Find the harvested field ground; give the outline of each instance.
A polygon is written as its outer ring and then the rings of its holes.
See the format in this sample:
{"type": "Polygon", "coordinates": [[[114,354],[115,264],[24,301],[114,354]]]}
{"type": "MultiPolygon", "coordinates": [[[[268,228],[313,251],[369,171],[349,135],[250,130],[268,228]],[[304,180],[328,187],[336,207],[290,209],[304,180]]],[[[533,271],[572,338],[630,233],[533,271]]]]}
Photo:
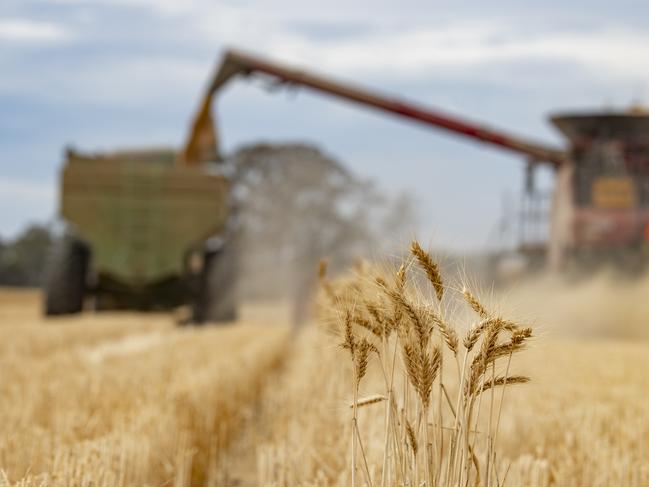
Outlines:
{"type": "Polygon", "coordinates": [[[177,327],[170,315],[102,314],[44,321],[38,315],[39,293],[9,290],[1,292],[0,351],[0,466],[8,482],[23,480],[30,485],[221,485],[220,464],[222,453],[253,414],[264,382],[279,366],[285,355],[288,332],[281,310],[257,308],[244,313],[240,324],[217,327],[177,327]]]}
{"type": "MultiPolygon", "coordinates": [[[[0,485],[277,485],[350,485],[349,451],[350,375],[342,354],[332,339],[311,326],[291,340],[287,311],[281,306],[248,306],[236,326],[177,327],[171,315],[112,313],[42,321],[37,291],[0,290],[0,398],[0,485]]],[[[551,293],[555,283],[544,287],[528,287],[540,298],[531,300],[523,291],[509,295],[520,314],[552,320],[518,362],[518,370],[531,376],[532,382],[508,391],[499,439],[503,468],[508,466],[507,486],[649,486],[649,345],[640,331],[646,315],[636,309],[626,313],[633,339],[620,335],[604,340],[586,324],[576,325],[566,337],[560,330],[567,315],[596,318],[598,330],[622,310],[605,315],[601,298],[576,293],[582,304],[570,306],[551,293]],[[565,313],[552,316],[540,299],[565,313]]],[[[359,419],[372,472],[380,469],[381,425],[382,405],[363,407],[359,419]]],[[[362,392],[370,395],[379,378],[370,374],[362,392]]]]}

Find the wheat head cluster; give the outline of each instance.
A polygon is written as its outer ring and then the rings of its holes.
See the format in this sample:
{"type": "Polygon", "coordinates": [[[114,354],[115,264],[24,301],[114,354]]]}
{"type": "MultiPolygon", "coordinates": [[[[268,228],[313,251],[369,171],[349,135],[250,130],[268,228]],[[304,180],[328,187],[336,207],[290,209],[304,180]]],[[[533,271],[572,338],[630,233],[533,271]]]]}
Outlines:
{"type": "Polygon", "coordinates": [[[326,296],[339,315],[341,347],[349,353],[352,377],[351,485],[458,486],[498,486],[506,482],[507,475],[495,447],[506,389],[529,381],[528,377],[513,373],[512,359],[525,348],[533,330],[500,316],[487,309],[471,291],[465,288],[459,291],[445,284],[439,265],[415,240],[410,247],[411,258],[404,262],[392,276],[368,273],[338,290],[321,275],[326,296]],[[378,407],[379,402],[384,408],[384,444],[380,472],[370,472],[359,427],[359,408],[378,407]],[[474,324],[463,334],[459,333],[450,307],[456,305],[459,298],[475,313],[474,324]],[[383,380],[382,391],[366,396],[360,394],[360,386],[371,364],[377,367],[383,380]],[[415,266],[424,274],[431,291],[427,296],[416,289],[412,277],[415,266]]]}

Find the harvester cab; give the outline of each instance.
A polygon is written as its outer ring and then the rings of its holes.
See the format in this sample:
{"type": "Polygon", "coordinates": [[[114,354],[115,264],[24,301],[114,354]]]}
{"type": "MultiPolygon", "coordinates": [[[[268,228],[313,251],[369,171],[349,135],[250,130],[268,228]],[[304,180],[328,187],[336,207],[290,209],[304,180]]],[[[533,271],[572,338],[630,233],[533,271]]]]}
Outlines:
{"type": "Polygon", "coordinates": [[[626,112],[610,112],[557,115],[551,118],[552,122],[569,140],[571,147],[571,178],[572,222],[570,248],[577,260],[599,261],[612,258],[636,266],[642,262],[649,221],[649,114],[636,108],[626,112]]]}

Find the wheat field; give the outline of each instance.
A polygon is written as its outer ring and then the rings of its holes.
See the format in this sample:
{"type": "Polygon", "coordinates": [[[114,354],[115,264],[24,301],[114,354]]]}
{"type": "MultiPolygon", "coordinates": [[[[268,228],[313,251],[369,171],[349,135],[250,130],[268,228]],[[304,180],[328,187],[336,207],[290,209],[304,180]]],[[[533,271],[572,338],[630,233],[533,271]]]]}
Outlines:
{"type": "MultiPolygon", "coordinates": [[[[445,485],[424,467],[422,450],[437,451],[433,440],[421,442],[428,429],[413,427],[419,448],[413,456],[411,439],[385,450],[387,404],[379,360],[371,359],[354,397],[354,368],[347,350],[340,347],[340,336],[321,326],[307,326],[298,333],[288,327],[289,313],[285,306],[274,304],[245,306],[239,323],[224,326],[178,327],[170,314],[108,313],[45,321],[41,318],[37,291],[0,290],[0,485],[40,486],[189,485],[277,486],[386,485],[395,471],[385,466],[398,457],[422,486],[428,477],[434,485],[445,485]]],[[[647,284],[643,281],[626,288],[603,278],[580,288],[551,281],[524,283],[504,296],[476,292],[476,296],[523,323],[532,323],[534,332],[527,349],[515,357],[515,374],[531,378],[528,383],[508,387],[500,410],[499,431],[486,458],[492,467],[490,486],[649,486],[649,344],[643,323],[649,311],[642,297],[647,284]]],[[[458,445],[457,463],[466,458],[461,485],[475,485],[469,452],[482,458],[481,440],[490,432],[483,420],[467,431],[478,440],[464,454],[458,445]]],[[[323,297],[316,314],[340,327],[340,315],[323,297]]],[[[454,426],[452,417],[444,417],[437,426],[449,439],[454,426]]],[[[449,385],[449,393],[454,399],[460,389],[449,385]]],[[[409,391],[413,409],[417,392],[409,391]]],[[[430,419],[436,422],[434,398],[430,419]]],[[[482,485],[487,485],[482,463],[482,485]]],[[[464,330],[457,330],[461,345],[464,330]]],[[[415,485],[409,480],[395,485],[415,485]]]]}

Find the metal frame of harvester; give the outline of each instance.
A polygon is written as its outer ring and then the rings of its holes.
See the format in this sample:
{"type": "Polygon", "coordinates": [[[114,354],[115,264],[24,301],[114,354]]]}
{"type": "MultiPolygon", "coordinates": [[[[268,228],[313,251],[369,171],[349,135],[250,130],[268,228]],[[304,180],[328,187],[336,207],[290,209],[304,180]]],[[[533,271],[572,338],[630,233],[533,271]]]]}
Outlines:
{"type": "Polygon", "coordinates": [[[510,134],[505,131],[363,88],[235,50],[226,52],[195,118],[182,158],[188,164],[195,164],[218,152],[218,139],[211,113],[213,98],[230,79],[260,74],[277,83],[304,87],[418,122],[470,139],[517,153],[525,157],[527,164],[528,213],[534,220],[540,218],[542,202],[533,198],[533,171],[539,165],[549,166],[555,171],[555,186],[550,204],[549,241],[540,249],[536,240],[532,245],[522,245],[520,249],[534,255],[543,254],[552,268],[560,268],[576,260],[598,260],[622,257],[634,267],[638,267],[638,259],[649,236],[649,113],[637,108],[624,112],[599,112],[575,114],[562,114],[551,117],[552,122],[568,140],[568,148],[557,148],[510,134]]]}

